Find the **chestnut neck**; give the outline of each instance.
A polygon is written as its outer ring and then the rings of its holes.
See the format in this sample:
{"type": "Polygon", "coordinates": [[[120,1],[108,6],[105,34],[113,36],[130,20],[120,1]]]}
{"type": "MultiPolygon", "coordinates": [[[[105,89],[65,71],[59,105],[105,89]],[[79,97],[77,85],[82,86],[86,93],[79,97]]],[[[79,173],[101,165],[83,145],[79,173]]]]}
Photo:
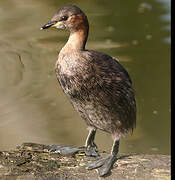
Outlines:
{"type": "Polygon", "coordinates": [[[64,47],[62,48],[61,52],[62,52],[66,53],[64,52],[76,51],[80,51],[78,50],[82,51],[85,50],[85,47],[88,36],[89,28],[88,24],[81,26],[81,28],[79,29],[74,29],[70,30],[70,35],[68,40],[64,47]]]}

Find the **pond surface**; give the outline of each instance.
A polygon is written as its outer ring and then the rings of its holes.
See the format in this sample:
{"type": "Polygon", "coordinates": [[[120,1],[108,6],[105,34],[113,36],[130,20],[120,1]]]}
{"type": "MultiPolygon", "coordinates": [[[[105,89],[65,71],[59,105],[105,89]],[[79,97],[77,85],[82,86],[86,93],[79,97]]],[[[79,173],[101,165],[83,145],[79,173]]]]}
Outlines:
{"type": "MultiPolygon", "coordinates": [[[[63,93],[57,82],[54,70],[54,66],[58,53],[65,43],[68,37],[68,32],[54,30],[40,31],[40,27],[44,24],[49,21],[57,9],[69,4],[77,4],[87,14],[90,24],[90,32],[87,45],[87,49],[92,49],[107,53],[117,58],[128,71],[132,79],[136,92],[136,96],[138,109],[137,116],[137,126],[132,136],[129,135],[121,141],[120,152],[125,153],[135,152],[136,153],[155,153],[170,154],[170,64],[170,0],[165,0],[131,1],[113,0],[109,1],[101,0],[78,1],[38,0],[23,1],[15,0],[8,0],[4,1],[0,1],[0,21],[1,25],[0,32],[0,133],[0,150],[11,149],[24,142],[33,142],[49,144],[83,145],[87,135],[86,126],[84,122],[74,110],[63,93]]],[[[97,132],[96,141],[100,149],[110,151],[112,143],[110,135],[100,131],[97,132]]]]}

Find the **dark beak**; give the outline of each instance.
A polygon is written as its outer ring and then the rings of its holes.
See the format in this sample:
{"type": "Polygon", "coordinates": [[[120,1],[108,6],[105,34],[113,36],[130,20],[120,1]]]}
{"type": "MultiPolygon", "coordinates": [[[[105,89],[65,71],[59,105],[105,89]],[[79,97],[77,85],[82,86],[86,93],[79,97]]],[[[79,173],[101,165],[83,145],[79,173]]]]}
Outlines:
{"type": "Polygon", "coordinates": [[[46,29],[52,26],[58,22],[59,21],[51,21],[49,22],[40,28],[40,30],[46,29]]]}

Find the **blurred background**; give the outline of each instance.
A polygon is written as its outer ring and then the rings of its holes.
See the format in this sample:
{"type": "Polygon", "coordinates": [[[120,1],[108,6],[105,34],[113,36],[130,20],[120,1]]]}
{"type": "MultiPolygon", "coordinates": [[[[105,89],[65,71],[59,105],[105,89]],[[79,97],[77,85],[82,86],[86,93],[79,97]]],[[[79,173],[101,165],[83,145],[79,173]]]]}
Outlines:
{"type": "MultiPolygon", "coordinates": [[[[134,131],[132,136],[129,135],[121,141],[120,153],[152,153],[170,154],[170,60],[170,25],[171,21],[170,12],[170,0],[149,0],[145,1],[141,0],[109,0],[90,0],[86,1],[80,0],[48,0],[33,0],[27,1],[11,0],[0,1],[0,66],[0,150],[8,150],[14,148],[24,142],[32,142],[48,144],[79,145],[83,145],[87,135],[86,125],[84,122],[74,110],[59,86],[55,77],[54,67],[59,51],[67,41],[69,33],[64,31],[51,29],[44,31],[40,31],[40,27],[49,21],[57,9],[66,5],[73,4],[77,5],[85,12],[89,19],[90,27],[89,39],[86,47],[106,53],[117,58],[122,65],[127,69],[132,79],[136,92],[137,108],[137,127],[134,131]]],[[[96,142],[101,150],[110,151],[112,143],[110,135],[99,130],[96,137],[96,142]]]]}

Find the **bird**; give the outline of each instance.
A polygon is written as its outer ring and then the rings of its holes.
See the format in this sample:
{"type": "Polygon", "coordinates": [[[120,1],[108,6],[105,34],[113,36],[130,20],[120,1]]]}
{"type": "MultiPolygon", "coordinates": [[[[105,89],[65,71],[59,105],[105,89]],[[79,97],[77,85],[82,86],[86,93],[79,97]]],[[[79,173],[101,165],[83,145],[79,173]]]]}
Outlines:
{"type": "MultiPolygon", "coordinates": [[[[86,156],[99,156],[97,146],[94,141],[95,141],[96,130],[101,130],[111,134],[113,141],[113,145],[111,149],[111,153],[94,161],[87,164],[86,168],[90,170],[94,169],[98,169],[99,176],[105,176],[109,174],[114,164],[117,160],[117,156],[119,149],[119,145],[120,139],[133,130],[136,126],[136,106],[135,93],[130,76],[124,67],[114,58],[104,53],[93,50],[88,50],[85,46],[88,38],[89,28],[89,23],[86,15],[77,5],[68,5],[58,9],[50,21],[40,28],[42,30],[47,29],[51,27],[59,29],[64,29],[69,31],[69,37],[67,42],[60,51],[55,66],[55,72],[59,83],[70,102],[74,108],[84,120],[88,127],[89,133],[85,142],[84,148],[86,156]]],[[[55,151],[60,152],[64,155],[77,152],[83,147],[61,146],[53,145],[52,147],[55,151]]]]}

